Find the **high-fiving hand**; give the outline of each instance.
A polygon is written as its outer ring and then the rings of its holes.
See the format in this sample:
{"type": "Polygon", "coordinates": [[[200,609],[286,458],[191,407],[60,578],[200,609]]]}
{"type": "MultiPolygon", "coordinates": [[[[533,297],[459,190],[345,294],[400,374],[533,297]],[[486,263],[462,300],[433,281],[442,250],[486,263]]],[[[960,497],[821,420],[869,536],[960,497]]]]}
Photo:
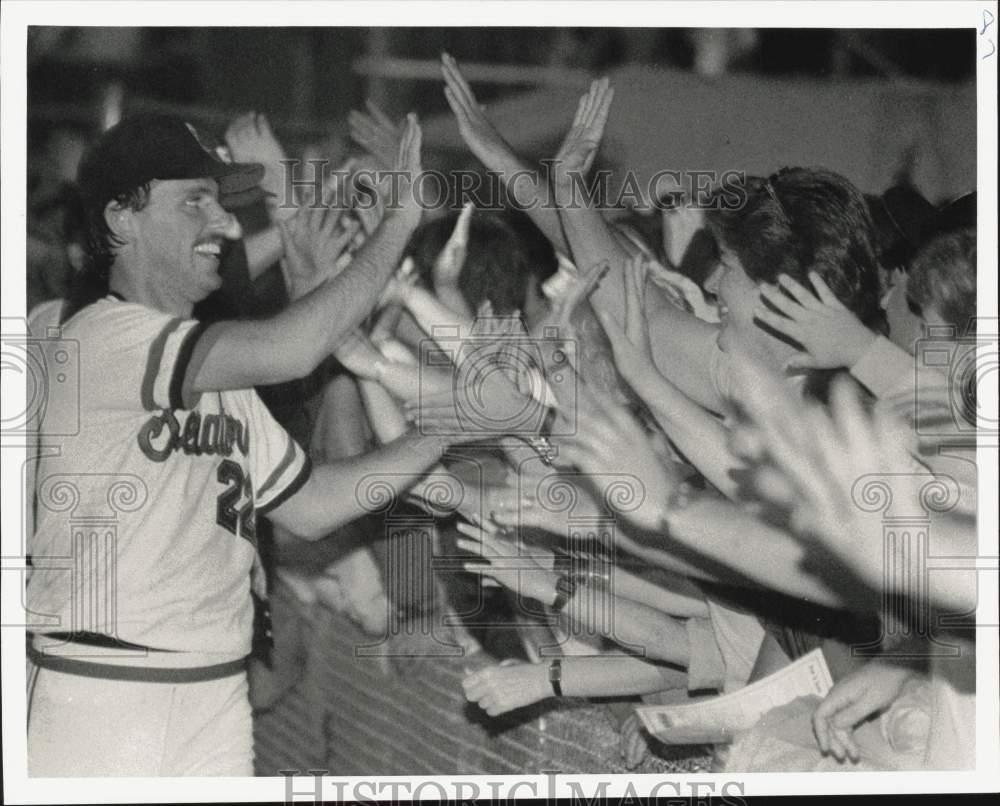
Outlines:
{"type": "Polygon", "coordinates": [[[238,162],[254,162],[263,164],[265,171],[260,183],[262,189],[273,195],[269,204],[269,209],[272,220],[278,221],[287,219],[295,214],[296,208],[290,200],[282,199],[285,190],[282,161],[286,159],[285,151],[273,132],[265,114],[254,112],[249,112],[235,118],[229,125],[224,136],[225,141],[234,160],[238,162]]]}
{"type": "Polygon", "coordinates": [[[554,166],[554,175],[557,184],[566,184],[573,181],[574,175],[581,178],[590,170],[603,137],[614,95],[614,90],[606,77],[592,82],[589,90],[580,100],[572,125],[555,157],[554,166]]]}
{"type": "Polygon", "coordinates": [[[442,73],[445,83],[444,94],[458,124],[459,131],[464,141],[475,156],[488,166],[492,166],[505,159],[511,154],[510,146],[505,142],[476,99],[469,85],[461,73],[455,59],[446,53],[442,53],[442,73]]]}
{"type": "Polygon", "coordinates": [[[349,131],[351,139],[367,151],[374,159],[380,169],[389,170],[394,166],[403,134],[403,128],[396,124],[370,100],[365,102],[367,113],[351,110],[348,116],[349,131]]]}

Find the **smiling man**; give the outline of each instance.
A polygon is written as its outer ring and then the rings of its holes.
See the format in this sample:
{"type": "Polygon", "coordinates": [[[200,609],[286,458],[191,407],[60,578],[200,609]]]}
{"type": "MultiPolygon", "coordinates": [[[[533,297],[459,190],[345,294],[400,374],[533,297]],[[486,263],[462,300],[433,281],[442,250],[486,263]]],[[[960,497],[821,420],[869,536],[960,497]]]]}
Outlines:
{"type": "Polygon", "coordinates": [[[37,616],[30,647],[28,761],[33,776],[253,775],[252,729],[244,661],[250,650],[254,615],[250,584],[256,561],[256,516],[264,514],[293,534],[315,540],[365,512],[356,489],[369,474],[393,472],[403,488],[441,457],[446,441],[410,433],[367,455],[313,468],[300,446],[274,421],[251,387],[305,376],[370,314],[421,215],[406,180],[419,174],[420,129],[412,116],[403,137],[397,167],[405,177],[400,206],[389,212],[351,263],[270,319],[202,324],[191,318],[192,306],[219,286],[219,254],[225,239],[238,237],[239,229],[223,205],[252,191],[262,171],[259,166],[224,163],[203,147],[192,128],[177,118],[148,116],[126,119],[99,139],[81,164],[80,179],[89,219],[88,267],[64,317],[63,339],[79,346],[79,388],[52,382],[42,433],[74,434],[39,462],[37,527],[28,544],[34,567],[27,588],[28,609],[37,616]],[[64,414],[75,418],[77,428],[58,421],[64,414]]]}

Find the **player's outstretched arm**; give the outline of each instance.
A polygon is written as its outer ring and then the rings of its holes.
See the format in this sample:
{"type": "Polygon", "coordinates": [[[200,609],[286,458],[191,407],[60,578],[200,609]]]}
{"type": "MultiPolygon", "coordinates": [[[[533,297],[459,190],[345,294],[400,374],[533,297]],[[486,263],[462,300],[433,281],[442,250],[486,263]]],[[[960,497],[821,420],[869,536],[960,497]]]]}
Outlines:
{"type": "Polygon", "coordinates": [[[314,540],[324,537],[333,530],[391,502],[382,498],[391,489],[392,495],[401,501],[405,494],[443,454],[450,440],[441,437],[410,433],[368,453],[315,466],[310,477],[298,492],[268,514],[271,520],[303,539],[314,540]]]}
{"type": "Polygon", "coordinates": [[[383,289],[398,266],[404,249],[420,219],[421,209],[413,195],[413,187],[420,170],[420,130],[415,117],[410,116],[401,146],[398,167],[398,205],[387,213],[381,224],[343,271],[291,304],[275,316],[265,320],[220,322],[209,327],[194,348],[184,390],[196,393],[276,383],[306,376],[349,336],[375,306],[383,289]]]}

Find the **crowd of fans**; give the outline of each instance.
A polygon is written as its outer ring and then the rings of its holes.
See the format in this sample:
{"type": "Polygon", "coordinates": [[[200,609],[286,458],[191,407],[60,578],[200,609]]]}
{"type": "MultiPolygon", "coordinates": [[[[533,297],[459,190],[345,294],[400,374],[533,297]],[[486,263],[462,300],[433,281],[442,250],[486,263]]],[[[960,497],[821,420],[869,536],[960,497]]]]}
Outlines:
{"type": "MultiPolygon", "coordinates": [[[[489,170],[509,180],[510,210],[484,210],[460,196],[423,211],[398,269],[363,324],[309,377],[260,390],[276,417],[317,460],[358,456],[413,429],[456,434],[457,449],[414,485],[394,491],[401,502],[438,518],[434,552],[464,558],[466,594],[509,590],[503,600],[590,642],[592,653],[500,663],[468,675],[465,697],[493,717],[554,696],[683,701],[691,694],[731,693],[820,647],[835,682],[827,697],[784,705],[715,755],[721,769],[963,769],[975,764],[975,583],[972,574],[927,572],[927,555],[976,555],[975,376],[976,263],[975,195],[936,207],[906,185],[867,197],[842,176],[825,168],[786,167],[767,177],[746,177],[703,198],[676,199],[645,215],[609,215],[574,192],[590,171],[613,106],[613,87],[601,79],[583,96],[562,146],[543,170],[513,153],[480,106],[454,59],[442,57],[444,92],[469,150],[489,170]],[[900,514],[918,517],[921,526],[886,526],[900,514]],[[928,339],[947,361],[924,360],[928,339]]],[[[307,182],[288,193],[286,153],[262,114],[235,118],[216,147],[226,160],[264,164],[264,179],[221,258],[222,288],[199,308],[200,318],[271,316],[333,278],[378,234],[395,199],[377,173],[412,167],[421,132],[415,114],[398,124],[371,106],[348,121],[357,148],[347,163],[327,172],[319,200],[307,182]]],[[[29,304],[33,329],[65,321],[92,298],[99,268],[82,260],[89,231],[71,181],[83,134],[63,130],[49,139],[29,194],[29,304]]],[[[331,601],[378,634],[399,595],[385,582],[398,555],[385,553],[376,515],[362,516],[330,537],[334,550],[297,556],[294,536],[275,529],[272,566],[301,597],[331,601]]],[[[634,766],[653,743],[633,718],[623,732],[623,751],[634,766]]]]}

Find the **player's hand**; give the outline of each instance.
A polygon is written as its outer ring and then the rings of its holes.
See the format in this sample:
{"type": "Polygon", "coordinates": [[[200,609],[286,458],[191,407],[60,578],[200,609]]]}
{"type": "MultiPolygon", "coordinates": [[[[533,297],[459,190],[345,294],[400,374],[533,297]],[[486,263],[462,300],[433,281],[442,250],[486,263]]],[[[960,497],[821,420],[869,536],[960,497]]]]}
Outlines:
{"type": "Polygon", "coordinates": [[[841,303],[817,273],[811,271],[808,275],[816,293],[811,292],[787,275],[780,275],[778,285],[761,285],[760,298],[754,312],[755,318],[800,344],[804,350],[786,363],[786,370],[799,370],[822,368],[853,367],[876,338],[876,334],[863,325],[854,314],[841,303]]]}
{"type": "Polygon", "coordinates": [[[369,100],[364,103],[368,112],[350,111],[348,117],[349,130],[351,139],[369,153],[381,169],[389,170],[394,167],[403,133],[403,128],[395,123],[377,106],[369,100]]]}
{"type": "Polygon", "coordinates": [[[476,703],[491,716],[497,716],[518,708],[534,704],[552,695],[551,687],[548,681],[547,665],[507,660],[498,665],[481,670],[470,675],[463,680],[462,685],[467,700],[476,703]]]}
{"type": "Polygon", "coordinates": [[[860,751],[853,737],[855,726],[888,708],[898,697],[904,685],[916,673],[910,668],[874,659],[837,682],[814,712],[812,722],[818,745],[823,755],[833,755],[840,763],[848,759],[856,764],[860,759],[860,751]]]}
{"type": "Polygon", "coordinates": [[[589,90],[580,100],[572,125],[555,157],[554,166],[554,180],[559,185],[570,185],[574,180],[574,176],[581,178],[588,172],[595,158],[603,136],[614,94],[607,77],[592,82],[589,90]]]}
{"type": "Polygon", "coordinates": [[[472,153],[487,167],[496,167],[513,153],[510,146],[505,142],[476,99],[468,83],[462,75],[455,59],[446,53],[442,53],[442,73],[445,83],[444,93],[448,104],[455,116],[461,136],[472,153]]]}

